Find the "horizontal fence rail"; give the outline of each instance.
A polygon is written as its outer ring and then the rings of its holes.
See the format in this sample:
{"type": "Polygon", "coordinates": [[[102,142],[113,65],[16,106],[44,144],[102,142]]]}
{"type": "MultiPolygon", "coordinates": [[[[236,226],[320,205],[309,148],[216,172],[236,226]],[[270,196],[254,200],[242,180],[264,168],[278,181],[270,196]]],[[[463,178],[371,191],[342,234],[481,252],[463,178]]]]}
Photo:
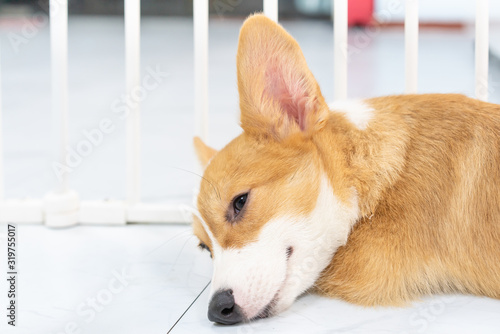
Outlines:
{"type": "MultiPolygon", "coordinates": [[[[191,223],[193,208],[187,205],[151,204],[140,202],[140,154],[141,150],[140,109],[139,102],[132,106],[127,121],[126,143],[127,153],[127,192],[125,201],[80,201],[77,192],[70,189],[68,173],[63,173],[54,190],[41,199],[21,200],[4,198],[3,150],[1,92],[0,85],[0,223],[44,223],[49,226],[66,226],[78,224],[110,224],[121,225],[128,222],[141,223],[191,223]]],[[[64,165],[67,158],[69,138],[68,81],[67,77],[68,59],[68,0],[50,0],[50,24],[52,79],[52,114],[56,136],[54,146],[60,164],[64,165]]],[[[209,0],[193,0],[194,58],[195,123],[193,131],[205,141],[208,137],[208,64],[209,0]]],[[[334,23],[334,99],[339,100],[347,99],[348,57],[348,0],[332,0],[334,23]]],[[[140,84],[140,0],[124,0],[125,8],[125,65],[126,81],[125,86],[127,94],[133,94],[140,84]]],[[[488,0],[476,0],[475,89],[477,98],[486,101],[488,97],[488,27],[489,23],[488,0]]],[[[418,33],[419,28],[418,7],[418,0],[407,0],[405,4],[405,93],[416,93],[418,80],[418,33]]],[[[278,0],[263,0],[263,10],[266,16],[278,22],[278,0]]]]}

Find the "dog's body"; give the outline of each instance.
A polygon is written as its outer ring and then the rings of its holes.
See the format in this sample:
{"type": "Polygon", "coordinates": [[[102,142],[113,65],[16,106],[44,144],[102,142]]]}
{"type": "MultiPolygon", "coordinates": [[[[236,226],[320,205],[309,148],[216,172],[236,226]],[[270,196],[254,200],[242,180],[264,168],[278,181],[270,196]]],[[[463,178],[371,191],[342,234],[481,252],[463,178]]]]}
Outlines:
{"type": "MultiPolygon", "coordinates": [[[[455,291],[500,298],[500,107],[457,95],[411,95],[404,96],[375,98],[367,102],[375,111],[367,129],[361,132],[348,126],[340,130],[339,121],[331,122],[323,140],[324,160],[329,161],[327,149],[338,151],[346,174],[351,176],[362,205],[362,217],[353,228],[346,245],[338,249],[335,256],[317,283],[319,291],[363,305],[400,305],[424,294],[451,292],[455,291]]],[[[331,174],[339,171],[341,166],[332,165],[331,174]]]]}
{"type": "Polygon", "coordinates": [[[420,296],[434,293],[461,292],[500,298],[500,107],[461,96],[444,94],[393,96],[327,106],[296,42],[279,26],[262,16],[256,15],[247,20],[241,31],[238,53],[238,79],[243,133],[218,153],[196,140],[197,153],[206,167],[198,199],[200,218],[194,222],[195,233],[214,257],[214,273],[209,318],[215,322],[230,323],[266,316],[286,308],[303,292],[313,286],[320,293],[363,305],[402,305],[420,296]]]}

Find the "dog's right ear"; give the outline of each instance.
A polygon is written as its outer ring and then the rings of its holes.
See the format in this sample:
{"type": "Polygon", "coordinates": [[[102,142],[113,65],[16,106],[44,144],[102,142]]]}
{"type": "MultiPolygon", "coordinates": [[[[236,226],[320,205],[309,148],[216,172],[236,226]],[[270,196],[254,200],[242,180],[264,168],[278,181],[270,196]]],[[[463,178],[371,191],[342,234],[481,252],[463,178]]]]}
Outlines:
{"type": "Polygon", "coordinates": [[[205,144],[199,137],[195,136],[193,139],[193,142],[197,156],[203,168],[207,166],[209,162],[212,158],[217,152],[218,151],[214,149],[205,144]]]}

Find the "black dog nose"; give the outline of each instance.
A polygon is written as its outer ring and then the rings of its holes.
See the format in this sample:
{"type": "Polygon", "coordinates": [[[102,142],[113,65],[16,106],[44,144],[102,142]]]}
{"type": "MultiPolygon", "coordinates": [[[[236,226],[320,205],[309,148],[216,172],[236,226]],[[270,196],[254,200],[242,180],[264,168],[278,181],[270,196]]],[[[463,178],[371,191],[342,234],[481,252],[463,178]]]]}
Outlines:
{"type": "Polygon", "coordinates": [[[243,321],[243,315],[239,306],[235,304],[234,298],[231,290],[220,290],[215,293],[212,298],[209,304],[208,313],[208,318],[210,321],[217,322],[223,324],[229,325],[237,323],[243,321]]]}

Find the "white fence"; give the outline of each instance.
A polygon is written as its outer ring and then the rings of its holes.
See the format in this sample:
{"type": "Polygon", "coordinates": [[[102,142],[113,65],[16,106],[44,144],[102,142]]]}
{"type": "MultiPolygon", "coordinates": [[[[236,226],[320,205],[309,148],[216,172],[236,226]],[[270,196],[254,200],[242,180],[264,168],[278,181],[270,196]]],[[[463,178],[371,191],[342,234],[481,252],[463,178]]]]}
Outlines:
{"type": "MultiPolygon", "coordinates": [[[[190,207],[177,205],[154,205],[141,202],[140,191],[140,146],[140,108],[138,103],[130,112],[127,122],[127,192],[125,201],[80,201],[77,193],[71,189],[68,178],[68,173],[64,173],[54,190],[39,200],[4,199],[2,136],[0,125],[0,223],[43,223],[49,226],[68,226],[78,224],[124,224],[128,222],[167,223],[182,223],[191,221],[190,207]]],[[[69,144],[68,120],[67,45],[67,0],[50,0],[51,55],[52,69],[52,103],[54,126],[53,132],[57,133],[57,147],[60,163],[64,166],[69,144]]],[[[209,0],[193,0],[195,96],[195,133],[206,140],[208,133],[208,34],[209,0]]],[[[130,94],[140,87],[140,0],[125,0],[125,38],[126,90],[130,94]]],[[[348,0],[333,0],[334,10],[334,96],[336,100],[347,99],[347,81],[348,29],[347,22],[348,0]]],[[[476,0],[476,38],[475,63],[476,77],[475,81],[477,98],[483,100],[488,99],[488,0],[476,0]]],[[[405,93],[417,93],[418,39],[418,0],[406,0],[405,30],[405,93]]],[[[278,0],[263,0],[263,12],[273,20],[278,21],[278,0]]]]}

